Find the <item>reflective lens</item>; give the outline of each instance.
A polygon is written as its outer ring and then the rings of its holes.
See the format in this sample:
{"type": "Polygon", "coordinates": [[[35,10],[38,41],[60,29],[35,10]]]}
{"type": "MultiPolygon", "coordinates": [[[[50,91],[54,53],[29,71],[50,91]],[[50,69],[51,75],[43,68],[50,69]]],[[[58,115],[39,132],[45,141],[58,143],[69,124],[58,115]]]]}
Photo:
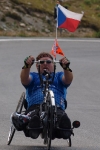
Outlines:
{"type": "Polygon", "coordinates": [[[40,60],[40,64],[44,64],[46,62],[48,64],[52,63],[52,61],[50,60],[40,60]]]}

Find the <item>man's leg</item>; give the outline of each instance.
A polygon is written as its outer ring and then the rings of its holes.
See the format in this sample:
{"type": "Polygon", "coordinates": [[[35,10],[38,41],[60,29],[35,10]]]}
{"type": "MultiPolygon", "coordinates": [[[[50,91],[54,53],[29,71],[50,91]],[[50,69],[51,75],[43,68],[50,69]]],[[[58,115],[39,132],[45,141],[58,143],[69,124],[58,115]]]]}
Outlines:
{"type": "Polygon", "coordinates": [[[41,123],[39,114],[40,108],[40,107],[36,105],[37,106],[33,106],[27,110],[26,114],[31,118],[28,124],[29,129],[30,127],[29,132],[29,136],[34,139],[38,138],[38,137],[40,133],[40,129],[33,129],[36,128],[40,128],[41,123]]]}
{"type": "Polygon", "coordinates": [[[25,128],[27,124],[28,126],[28,124],[34,115],[38,115],[39,109],[34,106],[32,107],[27,110],[26,109],[25,115],[17,113],[18,112],[13,112],[15,113],[11,114],[10,120],[11,118],[11,121],[15,127],[18,131],[22,131],[24,127],[25,128]]]}
{"type": "MultiPolygon", "coordinates": [[[[71,122],[69,118],[65,112],[66,111],[64,111],[59,108],[58,107],[57,112],[58,124],[59,128],[67,129],[71,129],[71,122]]],[[[66,130],[62,131],[64,130],[60,131],[60,134],[62,138],[66,139],[71,136],[71,132],[65,131],[66,130]]]]}
{"type": "Polygon", "coordinates": [[[28,123],[30,119],[31,118],[25,115],[22,115],[15,112],[15,114],[14,112],[11,116],[11,121],[16,129],[17,131],[21,131],[25,128],[28,123]]]}

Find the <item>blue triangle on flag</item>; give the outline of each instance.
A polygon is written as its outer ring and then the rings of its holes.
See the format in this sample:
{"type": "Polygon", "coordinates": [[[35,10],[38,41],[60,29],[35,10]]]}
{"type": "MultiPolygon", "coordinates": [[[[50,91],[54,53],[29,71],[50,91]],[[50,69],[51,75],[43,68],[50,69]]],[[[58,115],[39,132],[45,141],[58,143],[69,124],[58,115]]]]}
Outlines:
{"type": "Polygon", "coordinates": [[[58,6],[58,27],[63,24],[66,20],[66,17],[63,13],[59,8],[58,6]]]}

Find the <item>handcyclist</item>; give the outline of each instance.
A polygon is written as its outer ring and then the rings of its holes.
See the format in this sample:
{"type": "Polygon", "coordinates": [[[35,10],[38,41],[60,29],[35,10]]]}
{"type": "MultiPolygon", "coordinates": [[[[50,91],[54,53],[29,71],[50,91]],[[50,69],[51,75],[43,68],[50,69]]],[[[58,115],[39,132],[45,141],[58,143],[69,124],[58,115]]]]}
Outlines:
{"type": "MultiPolygon", "coordinates": [[[[31,67],[34,63],[35,58],[32,56],[28,56],[30,57],[25,58],[24,62],[24,66],[22,68],[20,75],[21,82],[24,87],[25,87],[26,91],[26,104],[25,106],[26,110],[25,115],[22,115],[17,113],[13,113],[11,116],[12,122],[17,130],[20,131],[24,130],[25,136],[30,137],[34,139],[38,138],[39,134],[40,134],[40,130],[34,130],[30,131],[26,130],[26,128],[27,124],[30,128],[40,127],[41,126],[41,122],[39,114],[40,106],[43,102],[43,93],[41,89],[39,76],[38,72],[30,72],[31,67]]],[[[67,96],[67,89],[70,85],[73,79],[73,75],[72,71],[69,67],[70,63],[68,59],[65,57],[64,57],[58,61],[60,61],[60,64],[63,69],[61,72],[56,72],[55,75],[53,83],[51,84],[49,88],[54,92],[55,101],[57,108],[57,121],[58,125],[60,128],[69,129],[71,128],[71,122],[65,111],[65,110],[67,107],[66,94],[67,96]]],[[[52,75],[54,71],[54,67],[53,58],[50,54],[46,52],[42,52],[36,57],[36,61],[40,60],[40,72],[44,79],[44,70],[45,70],[52,75]]],[[[53,135],[57,138],[62,138],[66,139],[70,136],[68,132],[64,131],[58,131],[60,132],[55,131],[55,135],[53,135]]],[[[39,70],[39,67],[37,62],[36,65],[37,70],[39,70]]]]}

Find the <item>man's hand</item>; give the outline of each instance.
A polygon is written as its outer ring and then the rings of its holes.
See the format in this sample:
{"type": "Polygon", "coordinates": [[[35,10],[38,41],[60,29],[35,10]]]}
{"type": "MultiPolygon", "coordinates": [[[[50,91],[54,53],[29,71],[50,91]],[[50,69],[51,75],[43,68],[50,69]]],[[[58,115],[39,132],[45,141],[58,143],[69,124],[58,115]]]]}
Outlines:
{"type": "Polygon", "coordinates": [[[67,70],[71,72],[73,71],[69,68],[70,62],[66,57],[62,57],[64,58],[60,59],[60,63],[61,67],[65,70],[67,70]]]}
{"type": "Polygon", "coordinates": [[[66,57],[64,57],[60,60],[60,64],[64,70],[64,74],[62,78],[63,82],[66,84],[71,84],[71,83],[73,79],[73,74],[71,69],[69,68],[70,62],[66,57]]]}
{"type": "Polygon", "coordinates": [[[34,59],[35,60],[33,56],[28,56],[30,57],[26,57],[24,61],[24,67],[23,65],[22,69],[31,68],[31,67],[34,63],[34,59]]]}

